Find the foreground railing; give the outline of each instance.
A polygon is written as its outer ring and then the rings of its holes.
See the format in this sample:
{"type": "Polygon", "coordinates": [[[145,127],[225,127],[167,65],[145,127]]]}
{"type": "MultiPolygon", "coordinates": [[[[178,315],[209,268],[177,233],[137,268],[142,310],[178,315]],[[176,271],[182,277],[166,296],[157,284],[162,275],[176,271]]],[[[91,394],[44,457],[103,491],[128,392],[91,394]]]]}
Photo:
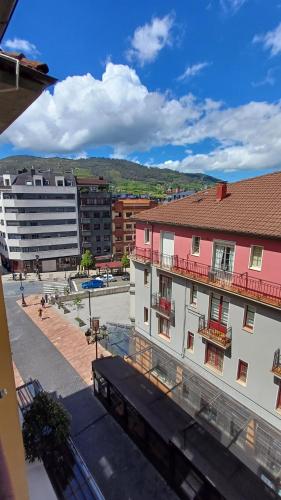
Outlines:
{"type": "Polygon", "coordinates": [[[281,378],[281,355],[280,348],[275,351],[274,356],[272,368],[272,371],[276,376],[281,378]]]}
{"type": "Polygon", "coordinates": [[[206,320],[205,316],[201,316],[199,319],[199,323],[198,332],[200,335],[213,343],[218,345],[226,350],[231,345],[232,333],[232,327],[225,327],[224,331],[218,329],[211,326],[211,322],[206,320]]]}
{"type": "Polygon", "coordinates": [[[149,248],[135,247],[132,251],[130,255],[131,258],[138,261],[145,262],[151,262],[151,249],[149,248]]]}

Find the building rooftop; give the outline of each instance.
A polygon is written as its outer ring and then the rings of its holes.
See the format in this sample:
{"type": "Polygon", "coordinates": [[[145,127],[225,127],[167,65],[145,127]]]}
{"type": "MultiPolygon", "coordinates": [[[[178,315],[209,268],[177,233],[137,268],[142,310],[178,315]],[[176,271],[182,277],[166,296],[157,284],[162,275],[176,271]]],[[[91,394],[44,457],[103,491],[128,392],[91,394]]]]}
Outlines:
{"type": "Polygon", "coordinates": [[[124,205],[129,205],[136,206],[134,205],[146,206],[150,206],[150,205],[153,201],[154,200],[138,198],[136,199],[127,198],[125,199],[119,199],[114,203],[120,203],[124,205]]]}
{"type": "Polygon", "coordinates": [[[88,177],[78,177],[76,176],[75,178],[77,186],[88,186],[99,185],[103,185],[107,186],[109,183],[109,182],[102,178],[88,177]]]}
{"type": "Polygon", "coordinates": [[[217,197],[217,186],[196,193],[183,199],[166,204],[137,214],[134,218],[140,221],[152,223],[160,223],[213,230],[275,238],[281,238],[281,171],[229,184],[225,196],[218,202],[217,197]]]}
{"type": "MultiPolygon", "coordinates": [[[[35,171],[21,172],[17,174],[11,174],[12,186],[14,185],[19,186],[32,185],[34,175],[36,179],[42,177],[43,181],[43,186],[56,186],[56,177],[63,177],[65,180],[65,186],[75,186],[74,177],[70,174],[64,174],[60,172],[58,173],[46,171],[45,172],[39,171],[35,171]]],[[[0,188],[5,187],[3,181],[3,176],[0,176],[0,188]]],[[[11,186],[8,186],[9,189],[11,186]]]]}
{"type": "MultiPolygon", "coordinates": [[[[121,357],[115,356],[95,360],[92,364],[94,370],[114,385],[118,391],[133,407],[142,417],[161,437],[167,443],[172,442],[189,460],[192,456],[191,462],[219,491],[227,499],[267,498],[271,496],[268,489],[257,476],[240,462],[230,451],[226,449],[194,419],[143,375],[121,357]]],[[[272,492],[272,498],[276,497],[272,492]]]]}

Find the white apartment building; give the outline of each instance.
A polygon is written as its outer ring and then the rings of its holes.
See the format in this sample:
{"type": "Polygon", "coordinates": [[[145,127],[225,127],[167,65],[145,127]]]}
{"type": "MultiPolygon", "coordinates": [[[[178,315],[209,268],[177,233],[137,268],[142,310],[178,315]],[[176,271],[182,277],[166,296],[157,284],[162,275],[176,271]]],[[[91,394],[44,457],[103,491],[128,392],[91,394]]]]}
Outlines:
{"type": "Polygon", "coordinates": [[[30,172],[25,171],[17,174],[5,174],[0,177],[0,252],[3,265],[12,272],[23,271],[32,272],[38,269],[43,272],[47,271],[64,270],[76,268],[80,251],[77,194],[77,190],[74,177],[70,174],[63,175],[50,172],[37,172],[32,168],[30,172]]]}

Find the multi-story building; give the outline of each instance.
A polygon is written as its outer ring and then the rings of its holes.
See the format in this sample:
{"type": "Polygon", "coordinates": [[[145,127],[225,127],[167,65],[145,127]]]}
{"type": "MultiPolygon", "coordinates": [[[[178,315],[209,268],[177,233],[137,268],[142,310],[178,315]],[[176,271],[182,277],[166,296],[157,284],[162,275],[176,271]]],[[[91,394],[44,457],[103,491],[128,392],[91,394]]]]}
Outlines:
{"type": "Polygon", "coordinates": [[[281,490],[281,342],[280,334],[281,321],[281,172],[230,184],[223,183],[183,199],[138,214],[136,225],[136,245],[131,264],[131,281],[135,281],[131,296],[133,300],[131,314],[135,318],[136,348],[145,359],[145,371],[158,378],[172,397],[196,420],[203,422],[205,428],[279,494],[281,490]]]}
{"type": "Polygon", "coordinates": [[[70,175],[57,174],[49,172],[37,172],[32,167],[30,172],[23,172],[16,175],[10,174],[4,174],[0,180],[0,250],[3,264],[12,271],[49,271],[73,269],[77,266],[78,258],[80,253],[77,196],[77,191],[74,177],[70,175]]]}
{"type": "Polygon", "coordinates": [[[96,259],[110,259],[112,254],[112,232],[111,209],[112,202],[108,182],[102,178],[86,177],[76,177],[76,182],[78,193],[79,217],[80,229],[81,253],[85,250],[89,249],[96,259]]]}
{"type": "Polygon", "coordinates": [[[157,202],[149,199],[120,199],[115,201],[112,208],[112,227],[113,249],[113,254],[116,259],[120,259],[125,253],[129,253],[135,246],[135,222],[132,217],[144,210],[157,206],[157,202]]]}

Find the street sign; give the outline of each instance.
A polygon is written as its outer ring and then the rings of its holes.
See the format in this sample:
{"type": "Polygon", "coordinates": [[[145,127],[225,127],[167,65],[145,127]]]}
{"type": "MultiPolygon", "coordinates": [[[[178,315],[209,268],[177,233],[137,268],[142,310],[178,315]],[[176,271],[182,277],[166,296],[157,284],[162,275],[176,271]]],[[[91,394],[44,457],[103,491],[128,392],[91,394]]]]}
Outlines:
{"type": "Polygon", "coordinates": [[[20,287],[20,291],[23,292],[24,290],[24,286],[22,284],[20,287]]]}

